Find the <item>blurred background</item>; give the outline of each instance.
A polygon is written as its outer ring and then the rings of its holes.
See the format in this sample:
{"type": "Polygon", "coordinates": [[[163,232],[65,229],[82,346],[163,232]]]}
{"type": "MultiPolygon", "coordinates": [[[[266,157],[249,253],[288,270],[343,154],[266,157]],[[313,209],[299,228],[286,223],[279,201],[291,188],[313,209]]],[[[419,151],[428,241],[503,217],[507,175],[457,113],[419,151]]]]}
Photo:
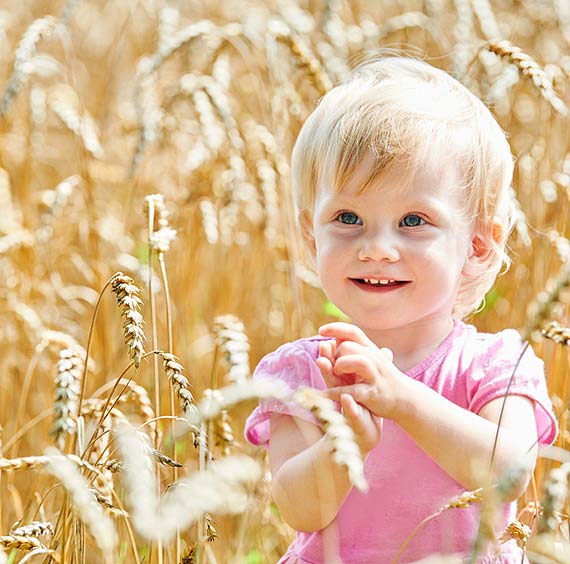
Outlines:
{"type": "MultiPolygon", "coordinates": [[[[168,1],[164,0],[25,0],[0,3],[0,394],[1,456],[7,461],[42,455],[54,443],[65,453],[81,453],[104,410],[100,400],[113,397],[116,411],[143,422],[160,417],[144,427],[158,449],[192,470],[201,464],[190,434],[170,435],[170,417],[180,414],[180,389],[189,389],[197,402],[212,389],[245,379],[262,356],[287,341],[314,334],[322,323],[343,317],[324,296],[303,255],[290,191],[289,160],[295,136],[321,96],[360,62],[381,48],[402,49],[448,71],[483,99],[507,133],[516,162],[513,196],[520,209],[509,245],[514,264],[490,292],[481,311],[470,320],[481,330],[519,329],[545,361],[548,385],[561,427],[557,446],[568,449],[568,324],[570,143],[567,108],[570,101],[570,3],[566,0],[223,0],[168,1]],[[136,371],[128,359],[138,362],[142,348],[175,354],[187,382],[158,355],[145,356],[136,371]],[[116,301],[121,293],[140,297],[144,327],[116,301]],[[140,292],[118,289],[114,297],[109,282],[118,271],[132,278],[140,292]],[[120,376],[132,379],[120,397],[110,389],[120,376]],[[91,359],[83,377],[86,348],[91,359]]],[[[209,562],[255,564],[276,562],[293,536],[270,500],[267,473],[253,487],[248,507],[236,517],[213,515],[177,535],[175,543],[158,547],[127,533],[127,517],[114,516],[120,540],[111,562],[209,562]]],[[[64,562],[102,562],[102,556],[69,509],[69,501],[38,463],[5,463],[0,474],[0,533],[5,540],[16,525],[35,520],[53,523],[56,532],[39,537],[43,547],[64,562]]],[[[209,446],[216,459],[231,453],[245,454],[265,464],[265,453],[244,443],[242,424],[256,402],[249,399],[222,413],[208,429],[209,446]]],[[[520,503],[530,525],[556,461],[541,459],[534,486],[520,503]]],[[[563,494],[556,509],[552,533],[564,540],[569,503],[563,494]]],[[[10,563],[22,561],[41,547],[3,542],[10,563]]],[[[91,461],[97,465],[117,456],[109,433],[93,441],[105,443],[91,461]]],[[[175,478],[172,469],[160,465],[162,490],[175,478]]],[[[116,494],[124,499],[121,481],[115,476],[116,494]]]]}

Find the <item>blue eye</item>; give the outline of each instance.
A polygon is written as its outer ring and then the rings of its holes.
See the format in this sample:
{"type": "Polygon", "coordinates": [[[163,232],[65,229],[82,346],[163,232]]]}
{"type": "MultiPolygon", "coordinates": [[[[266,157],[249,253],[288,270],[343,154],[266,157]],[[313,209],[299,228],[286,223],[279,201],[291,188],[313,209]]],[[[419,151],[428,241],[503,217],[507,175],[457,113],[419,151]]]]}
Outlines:
{"type": "Polygon", "coordinates": [[[417,227],[426,223],[425,220],[418,215],[414,214],[409,214],[402,219],[399,226],[410,227],[417,227]]]}
{"type": "Polygon", "coordinates": [[[350,212],[343,212],[338,215],[337,220],[344,224],[352,225],[357,224],[361,221],[360,220],[358,216],[354,213],[350,212]]]}

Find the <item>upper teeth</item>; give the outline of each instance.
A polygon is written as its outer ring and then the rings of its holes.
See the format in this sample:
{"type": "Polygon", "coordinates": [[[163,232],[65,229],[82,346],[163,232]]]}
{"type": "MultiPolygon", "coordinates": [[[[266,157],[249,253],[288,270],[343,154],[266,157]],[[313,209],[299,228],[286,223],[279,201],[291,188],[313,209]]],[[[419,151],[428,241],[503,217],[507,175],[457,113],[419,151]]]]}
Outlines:
{"type": "Polygon", "coordinates": [[[382,280],[370,279],[365,279],[363,280],[367,283],[374,284],[378,284],[385,285],[390,283],[395,282],[395,280],[381,279],[382,280]]]}

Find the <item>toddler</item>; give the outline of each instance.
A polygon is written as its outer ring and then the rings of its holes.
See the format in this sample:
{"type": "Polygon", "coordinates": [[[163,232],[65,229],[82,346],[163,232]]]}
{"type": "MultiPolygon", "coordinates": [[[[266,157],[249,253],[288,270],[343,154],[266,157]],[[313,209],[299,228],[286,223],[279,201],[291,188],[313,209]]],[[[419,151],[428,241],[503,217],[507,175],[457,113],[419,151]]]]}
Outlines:
{"type": "MultiPolygon", "coordinates": [[[[283,380],[293,389],[309,385],[336,401],[351,425],[364,458],[369,491],[365,494],[351,488],[345,468],[335,464],[321,425],[310,412],[293,403],[264,399],[246,421],[246,439],[269,449],[273,496],[283,518],[298,532],[281,563],[391,564],[414,528],[454,496],[479,487],[497,480],[513,467],[518,469],[497,515],[497,535],[516,517],[516,499],[524,492],[536,463],[537,445],[553,443],[557,430],[544,380],[543,363],[523,344],[517,332],[510,329],[494,334],[481,333],[461,320],[478,307],[504,263],[508,262],[504,247],[511,227],[510,188],[514,163],[505,135],[484,104],[448,74],[416,59],[388,57],[360,66],[348,80],[325,95],[300,132],[292,155],[292,178],[299,223],[326,295],[353,323],[336,322],[320,327],[319,335],[286,344],[264,357],[256,369],[255,378],[283,380]]],[[[478,531],[480,505],[444,511],[423,526],[397,558],[401,564],[417,561],[431,554],[470,554],[478,531]]],[[[522,564],[521,551],[514,540],[484,549],[479,563],[522,564]]]]}

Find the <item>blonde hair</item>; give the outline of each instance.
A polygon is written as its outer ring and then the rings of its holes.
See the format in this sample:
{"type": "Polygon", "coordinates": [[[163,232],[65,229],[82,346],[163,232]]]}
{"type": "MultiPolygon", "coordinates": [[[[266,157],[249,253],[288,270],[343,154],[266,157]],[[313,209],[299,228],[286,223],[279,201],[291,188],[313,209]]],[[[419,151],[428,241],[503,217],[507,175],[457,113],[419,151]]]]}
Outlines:
{"type": "Polygon", "coordinates": [[[374,155],[374,163],[362,187],[363,191],[397,163],[405,165],[407,171],[416,172],[430,155],[441,154],[446,159],[455,159],[462,182],[458,188],[465,200],[464,212],[485,248],[483,255],[469,261],[463,274],[453,314],[462,319],[476,308],[492,285],[503,264],[508,267],[509,260],[505,250],[506,239],[512,227],[512,205],[509,193],[513,172],[513,159],[506,136],[486,106],[465,87],[447,73],[417,59],[390,56],[364,64],[357,68],[349,79],[327,93],[302,127],[293,150],[292,161],[292,183],[297,213],[302,210],[313,211],[318,183],[329,182],[339,192],[366,155],[374,155]],[[495,223],[500,225],[501,233],[497,234],[495,223]]]}

